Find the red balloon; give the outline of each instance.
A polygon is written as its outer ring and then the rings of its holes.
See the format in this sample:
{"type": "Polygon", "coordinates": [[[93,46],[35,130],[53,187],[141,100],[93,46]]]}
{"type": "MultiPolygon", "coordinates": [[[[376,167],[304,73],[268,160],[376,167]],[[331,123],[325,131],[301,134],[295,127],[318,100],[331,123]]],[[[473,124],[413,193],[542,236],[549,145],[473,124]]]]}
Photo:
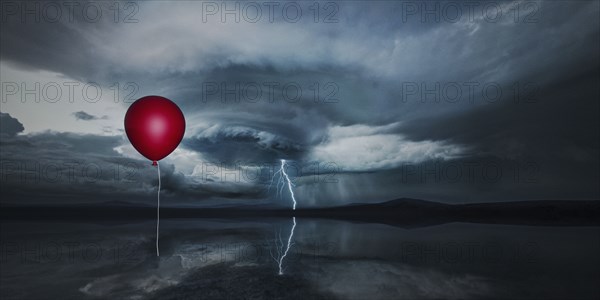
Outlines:
{"type": "Polygon", "coordinates": [[[127,136],[129,140],[136,150],[148,159],[153,161],[153,165],[156,165],[156,161],[164,158],[177,148],[184,135],[185,129],[185,119],[183,113],[175,103],[166,98],[158,96],[147,96],[139,99],[130,106],[126,114],[124,123],[127,136]]]}

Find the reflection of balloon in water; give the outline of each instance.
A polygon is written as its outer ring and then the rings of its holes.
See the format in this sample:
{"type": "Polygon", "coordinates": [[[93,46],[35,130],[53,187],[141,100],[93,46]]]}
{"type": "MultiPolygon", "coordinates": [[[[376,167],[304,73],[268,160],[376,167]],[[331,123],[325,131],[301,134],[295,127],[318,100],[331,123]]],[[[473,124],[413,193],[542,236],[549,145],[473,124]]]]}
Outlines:
{"type": "Polygon", "coordinates": [[[153,165],[157,166],[158,176],[157,211],[156,244],[157,257],[159,255],[158,240],[160,213],[160,186],[161,186],[159,161],[174,151],[182,140],[185,130],[185,120],[183,114],[177,105],[169,99],[158,96],[147,96],[139,99],[130,106],[125,116],[125,130],[128,138],[135,149],[141,154],[153,162],[153,165]]]}
{"type": "Polygon", "coordinates": [[[153,165],[156,165],[156,161],[164,158],[177,148],[183,137],[185,129],[185,120],[183,114],[177,105],[168,99],[160,96],[146,96],[135,101],[129,108],[125,116],[125,131],[131,143],[137,151],[147,158],[153,161],[153,165]]]}

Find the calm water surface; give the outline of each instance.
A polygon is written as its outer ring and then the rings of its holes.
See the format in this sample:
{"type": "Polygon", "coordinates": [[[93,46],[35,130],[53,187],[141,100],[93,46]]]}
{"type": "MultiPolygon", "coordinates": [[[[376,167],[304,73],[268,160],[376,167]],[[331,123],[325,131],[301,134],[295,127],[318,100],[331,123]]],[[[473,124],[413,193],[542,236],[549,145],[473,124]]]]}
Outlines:
{"type": "Polygon", "coordinates": [[[470,224],[456,223],[427,227],[403,228],[385,225],[311,219],[286,219],[210,220],[165,220],[161,221],[160,257],[155,257],[154,222],[124,223],[67,223],[3,222],[0,228],[1,238],[0,299],[441,299],[600,299],[600,227],[550,227],[470,224]]]}

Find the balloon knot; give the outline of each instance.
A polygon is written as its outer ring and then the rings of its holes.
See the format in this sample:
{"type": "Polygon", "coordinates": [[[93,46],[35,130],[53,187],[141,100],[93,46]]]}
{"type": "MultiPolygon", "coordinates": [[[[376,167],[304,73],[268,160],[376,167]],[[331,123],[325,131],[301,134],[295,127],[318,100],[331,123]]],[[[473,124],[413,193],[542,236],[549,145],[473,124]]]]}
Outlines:
{"type": "Polygon", "coordinates": [[[153,161],[152,164],[152,166],[157,166],[157,161],[153,161]]]}

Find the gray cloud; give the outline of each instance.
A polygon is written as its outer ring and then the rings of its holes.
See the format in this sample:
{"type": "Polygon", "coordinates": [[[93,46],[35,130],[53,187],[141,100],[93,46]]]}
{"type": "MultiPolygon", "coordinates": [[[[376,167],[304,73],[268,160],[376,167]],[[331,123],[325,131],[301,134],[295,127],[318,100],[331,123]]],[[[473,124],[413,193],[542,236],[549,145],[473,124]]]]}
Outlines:
{"type": "Polygon", "coordinates": [[[24,126],[17,119],[10,116],[10,114],[0,112],[0,134],[4,135],[13,136],[23,131],[24,130],[24,126]]]}
{"type": "Polygon", "coordinates": [[[108,116],[97,117],[99,116],[92,115],[87,113],[83,111],[78,111],[73,113],[73,116],[78,120],[88,121],[102,119],[106,119],[107,117],[108,116]]]}
{"type": "MultiPolygon", "coordinates": [[[[155,168],[146,160],[125,157],[114,149],[126,143],[125,136],[101,136],[47,131],[41,133],[18,136],[1,135],[0,142],[2,153],[0,176],[2,180],[3,202],[12,203],[28,202],[42,204],[46,198],[51,198],[53,203],[71,203],[109,201],[115,197],[126,197],[128,201],[139,202],[153,201],[158,181],[155,168]]],[[[172,164],[161,163],[162,192],[164,197],[173,199],[168,205],[180,204],[185,201],[189,204],[200,204],[214,198],[238,198],[242,196],[253,198],[262,197],[262,190],[249,187],[224,189],[222,183],[196,180],[185,176],[176,170],[172,164]]]]}

